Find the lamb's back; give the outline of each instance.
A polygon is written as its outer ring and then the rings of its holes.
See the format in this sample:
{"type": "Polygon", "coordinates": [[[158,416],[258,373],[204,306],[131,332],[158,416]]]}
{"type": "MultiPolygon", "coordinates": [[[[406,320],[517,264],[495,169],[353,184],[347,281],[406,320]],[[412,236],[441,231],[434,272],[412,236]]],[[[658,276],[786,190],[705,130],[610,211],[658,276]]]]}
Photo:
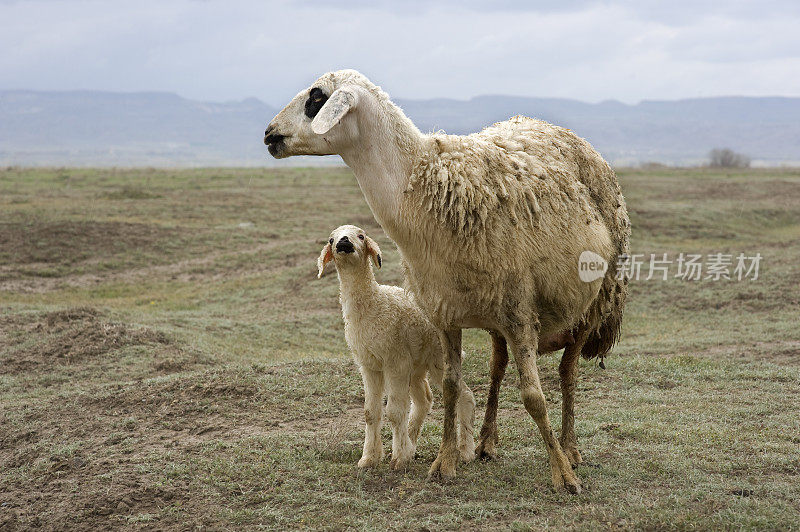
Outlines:
{"type": "Polygon", "coordinates": [[[409,371],[412,366],[426,363],[430,359],[438,356],[441,350],[438,333],[408,292],[397,286],[379,285],[375,298],[361,317],[345,320],[345,333],[346,339],[358,363],[376,370],[393,369],[397,371],[409,371]]]}

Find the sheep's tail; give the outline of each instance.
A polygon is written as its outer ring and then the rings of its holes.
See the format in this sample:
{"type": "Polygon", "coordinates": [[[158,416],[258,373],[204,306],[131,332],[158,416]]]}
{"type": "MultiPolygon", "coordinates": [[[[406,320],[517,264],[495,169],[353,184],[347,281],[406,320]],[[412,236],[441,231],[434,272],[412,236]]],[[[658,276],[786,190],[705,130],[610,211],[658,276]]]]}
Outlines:
{"type": "Polygon", "coordinates": [[[597,297],[590,307],[584,321],[585,326],[589,329],[587,338],[581,350],[582,356],[588,360],[599,356],[601,367],[604,367],[603,359],[617,342],[620,338],[623,313],[628,291],[628,278],[617,279],[616,270],[616,265],[609,265],[597,297]]]}

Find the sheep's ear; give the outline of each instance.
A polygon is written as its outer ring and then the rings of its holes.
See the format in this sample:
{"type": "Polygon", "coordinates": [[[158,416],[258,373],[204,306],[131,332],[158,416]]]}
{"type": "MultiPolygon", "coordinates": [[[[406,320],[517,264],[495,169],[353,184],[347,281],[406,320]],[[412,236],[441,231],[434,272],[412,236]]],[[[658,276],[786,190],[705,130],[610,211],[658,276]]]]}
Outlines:
{"type": "Polygon", "coordinates": [[[327,133],[332,128],[339,123],[351,108],[355,106],[356,100],[355,91],[347,87],[343,87],[333,92],[314,119],[313,120],[311,126],[313,132],[320,135],[327,133]]]}
{"type": "Polygon", "coordinates": [[[332,249],[330,243],[327,243],[322,250],[318,258],[317,262],[318,270],[318,274],[317,278],[321,278],[324,271],[325,265],[333,259],[332,249]]]}
{"type": "Polygon", "coordinates": [[[366,249],[367,253],[370,257],[377,268],[381,268],[382,264],[382,260],[381,253],[380,249],[378,245],[374,240],[367,236],[365,239],[366,249]]]}

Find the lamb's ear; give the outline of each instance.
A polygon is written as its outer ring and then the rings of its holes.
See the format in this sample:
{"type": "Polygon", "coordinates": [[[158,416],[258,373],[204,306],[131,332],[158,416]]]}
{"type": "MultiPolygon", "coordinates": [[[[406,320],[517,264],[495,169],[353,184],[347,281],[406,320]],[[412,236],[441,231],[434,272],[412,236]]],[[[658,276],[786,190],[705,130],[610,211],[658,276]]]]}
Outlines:
{"type": "Polygon", "coordinates": [[[374,240],[367,236],[365,239],[366,250],[368,254],[377,268],[381,268],[382,264],[382,260],[381,253],[380,249],[378,245],[374,240]]]}
{"type": "Polygon", "coordinates": [[[318,274],[317,278],[321,278],[324,271],[325,265],[333,259],[332,249],[330,243],[327,243],[322,250],[318,258],[317,262],[318,270],[318,274]]]}
{"type": "Polygon", "coordinates": [[[356,93],[351,87],[343,87],[333,92],[313,120],[311,126],[313,132],[320,135],[327,133],[332,128],[341,121],[350,109],[356,105],[356,93]]]}

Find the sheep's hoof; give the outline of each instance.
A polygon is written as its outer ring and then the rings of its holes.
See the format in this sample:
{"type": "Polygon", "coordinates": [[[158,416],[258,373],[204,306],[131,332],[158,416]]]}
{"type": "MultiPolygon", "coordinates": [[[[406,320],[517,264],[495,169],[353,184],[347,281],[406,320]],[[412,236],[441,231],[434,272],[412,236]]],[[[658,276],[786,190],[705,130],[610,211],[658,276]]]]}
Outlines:
{"type": "Polygon", "coordinates": [[[580,483],[577,479],[575,483],[569,483],[565,482],[565,489],[571,494],[576,495],[581,493],[581,487],[580,483]]]}
{"type": "Polygon", "coordinates": [[[456,461],[451,458],[443,458],[440,453],[430,468],[428,476],[428,480],[433,481],[443,481],[455,477],[456,471],[456,461]]]}
{"type": "Polygon", "coordinates": [[[573,469],[583,462],[581,455],[577,448],[573,446],[562,446],[562,449],[566,456],[569,462],[573,469]]]}
{"type": "Polygon", "coordinates": [[[486,461],[493,460],[497,458],[497,453],[494,444],[486,440],[482,440],[477,447],[475,451],[475,457],[481,460],[486,461]]]}
{"type": "Polygon", "coordinates": [[[371,468],[377,466],[381,461],[381,457],[363,456],[358,463],[358,468],[371,468]]]}
{"type": "Polygon", "coordinates": [[[581,494],[581,482],[571,469],[567,471],[561,472],[554,468],[553,473],[553,481],[555,490],[559,491],[563,489],[572,494],[581,494]]]}

